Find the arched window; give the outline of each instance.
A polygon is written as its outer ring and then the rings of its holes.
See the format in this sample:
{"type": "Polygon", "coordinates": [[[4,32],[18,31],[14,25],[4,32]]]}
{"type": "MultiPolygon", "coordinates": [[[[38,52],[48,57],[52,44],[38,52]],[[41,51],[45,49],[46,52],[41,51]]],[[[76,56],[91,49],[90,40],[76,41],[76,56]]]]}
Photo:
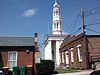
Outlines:
{"type": "Polygon", "coordinates": [[[78,54],[78,58],[79,62],[82,62],[82,50],[81,45],[78,45],[77,48],[78,54]]]}
{"type": "Polygon", "coordinates": [[[56,23],[54,23],[54,29],[56,29],[56,23]]]}
{"type": "Polygon", "coordinates": [[[72,48],[70,49],[71,55],[71,62],[74,62],[74,48],[72,48]]]}
{"type": "Polygon", "coordinates": [[[53,12],[54,16],[56,15],[56,11],[53,12]]]}
{"type": "Polygon", "coordinates": [[[57,30],[58,28],[58,24],[60,23],[57,23],[57,30]]]}
{"type": "Polygon", "coordinates": [[[56,15],[58,15],[58,10],[56,10],[56,15]]]}

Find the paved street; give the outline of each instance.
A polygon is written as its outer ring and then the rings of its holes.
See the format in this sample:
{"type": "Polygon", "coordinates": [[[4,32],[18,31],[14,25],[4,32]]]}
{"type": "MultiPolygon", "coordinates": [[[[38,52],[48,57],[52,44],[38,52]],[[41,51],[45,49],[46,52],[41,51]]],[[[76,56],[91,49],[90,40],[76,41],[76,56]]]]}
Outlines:
{"type": "Polygon", "coordinates": [[[72,73],[68,73],[58,74],[52,74],[55,75],[90,75],[90,73],[94,71],[91,70],[87,70],[85,71],[72,73]]]}

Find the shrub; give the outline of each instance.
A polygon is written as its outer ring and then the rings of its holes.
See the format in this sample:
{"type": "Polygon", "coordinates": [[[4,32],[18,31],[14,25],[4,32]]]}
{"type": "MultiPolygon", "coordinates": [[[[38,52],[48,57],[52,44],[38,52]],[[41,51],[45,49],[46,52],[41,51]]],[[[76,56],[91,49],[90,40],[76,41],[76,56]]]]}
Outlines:
{"type": "Polygon", "coordinates": [[[54,72],[54,62],[51,60],[41,60],[41,63],[37,63],[36,65],[36,69],[38,74],[50,74],[54,72]]]}

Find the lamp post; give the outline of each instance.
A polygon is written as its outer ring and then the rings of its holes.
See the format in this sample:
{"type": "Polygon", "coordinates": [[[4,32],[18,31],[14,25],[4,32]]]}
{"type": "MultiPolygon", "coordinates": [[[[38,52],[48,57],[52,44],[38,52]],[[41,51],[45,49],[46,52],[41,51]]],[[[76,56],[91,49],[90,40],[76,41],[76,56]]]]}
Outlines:
{"type": "Polygon", "coordinates": [[[34,33],[34,46],[35,50],[33,50],[33,75],[37,75],[36,71],[35,60],[35,52],[37,49],[37,48],[38,36],[37,38],[38,34],[36,33],[34,33]]]}

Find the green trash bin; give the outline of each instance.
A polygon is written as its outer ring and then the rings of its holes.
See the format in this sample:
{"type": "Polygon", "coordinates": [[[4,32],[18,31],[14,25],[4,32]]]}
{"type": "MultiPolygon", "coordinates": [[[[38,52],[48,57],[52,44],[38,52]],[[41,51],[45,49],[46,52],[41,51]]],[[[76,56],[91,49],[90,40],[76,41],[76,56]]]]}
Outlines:
{"type": "Polygon", "coordinates": [[[13,74],[14,75],[18,75],[19,73],[19,68],[20,67],[17,66],[13,67],[12,75],[13,74]]]}
{"type": "Polygon", "coordinates": [[[20,73],[20,75],[26,75],[26,66],[21,66],[19,67],[20,73]]]}

